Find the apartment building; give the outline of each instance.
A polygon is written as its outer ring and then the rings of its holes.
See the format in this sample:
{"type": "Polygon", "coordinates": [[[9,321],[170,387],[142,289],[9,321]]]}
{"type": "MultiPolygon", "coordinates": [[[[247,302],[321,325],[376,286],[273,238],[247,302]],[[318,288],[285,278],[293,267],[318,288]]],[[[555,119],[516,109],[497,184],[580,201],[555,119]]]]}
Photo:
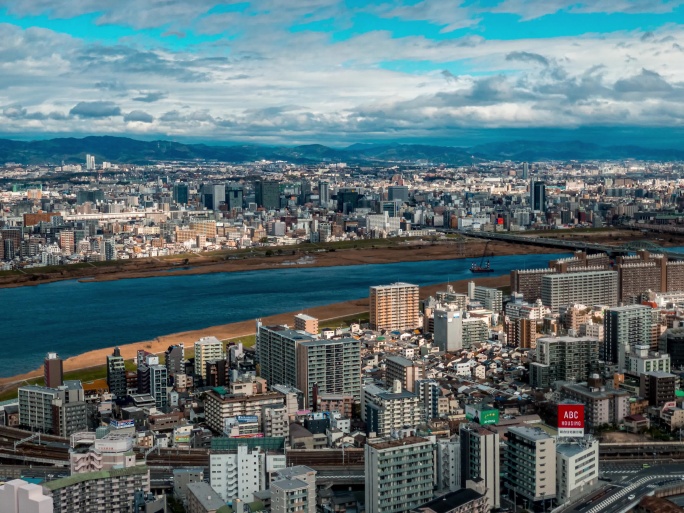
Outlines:
{"type": "Polygon", "coordinates": [[[370,328],[379,331],[388,330],[400,330],[413,329],[419,327],[419,289],[417,285],[399,282],[390,285],[376,286],[370,287],[370,328]]]}
{"type": "Polygon", "coordinates": [[[513,491],[516,497],[527,499],[531,508],[536,509],[539,504],[546,510],[556,495],[556,439],[541,429],[522,426],[509,427],[506,447],[504,469],[505,481],[508,489],[513,491]]]}
{"type": "Polygon", "coordinates": [[[261,419],[262,411],[263,407],[271,405],[281,405],[285,404],[285,395],[277,392],[271,392],[247,396],[230,394],[224,387],[218,387],[206,393],[205,400],[205,415],[207,423],[211,429],[217,432],[222,432],[224,428],[224,423],[225,419],[232,418],[239,416],[256,416],[261,419]]]}
{"type": "Polygon", "coordinates": [[[110,392],[117,398],[125,398],[127,394],[126,369],[124,360],[120,353],[120,349],[118,347],[114,349],[113,354],[107,356],[107,382],[110,392]]]}
{"type": "MultiPolygon", "coordinates": [[[[235,451],[220,451],[212,450],[210,456],[210,485],[224,501],[229,501],[238,498],[251,503],[254,499],[254,493],[267,488],[267,454],[259,447],[250,447],[246,445],[239,445],[235,451]]],[[[282,461],[279,459],[271,461],[282,461]]]]}
{"type": "Polygon", "coordinates": [[[387,437],[406,426],[414,427],[422,421],[422,414],[418,396],[403,389],[399,381],[395,381],[390,391],[370,385],[364,388],[362,395],[362,408],[364,410],[367,433],[374,433],[379,437],[387,437]]]}
{"type": "Polygon", "coordinates": [[[592,375],[587,384],[570,384],[562,386],[560,392],[561,400],[572,400],[585,405],[585,425],[587,429],[593,429],[606,424],[618,425],[630,412],[629,405],[630,393],[624,390],[608,389],[602,385],[600,377],[592,375]]]}
{"type": "Polygon", "coordinates": [[[433,454],[433,442],[416,436],[395,440],[374,442],[369,439],[364,449],[365,471],[365,504],[367,513],[403,513],[424,504],[432,498],[434,477],[433,454]]]}
{"type": "Polygon", "coordinates": [[[517,270],[511,271],[510,278],[511,292],[521,294],[526,302],[533,303],[538,299],[542,298],[541,292],[542,290],[542,277],[551,274],[559,273],[555,269],[547,268],[539,269],[517,270]]]}
{"type": "Polygon", "coordinates": [[[211,486],[204,482],[187,483],[187,513],[220,513],[224,511],[229,511],[225,501],[216,492],[211,486]]]}
{"type": "Polygon", "coordinates": [[[275,473],[271,486],[271,513],[316,513],[316,471],[308,467],[299,465],[279,470],[275,473]]]}
{"type": "Polygon", "coordinates": [[[503,309],[503,294],[501,290],[494,288],[475,285],[476,284],[472,281],[468,283],[468,295],[470,300],[479,302],[485,309],[490,310],[495,313],[500,313],[503,309]]]}
{"type": "Polygon", "coordinates": [[[590,374],[598,366],[599,348],[599,340],[591,337],[575,337],[563,336],[561,337],[546,337],[537,339],[537,345],[535,353],[536,361],[530,364],[530,384],[536,388],[547,388],[557,381],[585,381],[589,378],[590,374]]]}
{"type": "Polygon", "coordinates": [[[54,509],[52,498],[43,494],[42,486],[17,479],[6,482],[0,486],[0,513],[21,513],[25,512],[36,513],[53,513],[54,509]]]}
{"type": "Polygon", "coordinates": [[[417,381],[423,378],[424,370],[420,363],[408,359],[401,356],[388,356],[385,361],[385,382],[387,387],[391,387],[395,380],[401,381],[402,388],[415,393],[415,385],[417,381]]]}
{"type": "Polygon", "coordinates": [[[652,308],[644,305],[626,305],[628,306],[615,307],[607,310],[604,316],[604,327],[605,339],[603,355],[606,361],[618,364],[618,370],[624,370],[626,366],[626,355],[633,346],[651,345],[653,317],[652,308]]]}
{"type": "Polygon", "coordinates": [[[563,439],[559,440],[556,446],[556,474],[557,478],[556,489],[556,498],[558,503],[562,504],[576,500],[586,495],[596,489],[598,485],[599,469],[599,441],[591,437],[586,437],[578,440],[563,439]]]}
{"type": "Polygon", "coordinates": [[[284,326],[264,326],[258,323],[258,328],[256,344],[256,352],[260,367],[260,376],[265,379],[269,386],[278,385],[284,385],[297,386],[297,364],[296,349],[298,345],[304,342],[312,342],[316,340],[312,335],[303,331],[292,330],[284,326]]]}
{"type": "Polygon", "coordinates": [[[618,301],[618,274],[613,271],[594,270],[592,271],[542,275],[541,299],[543,304],[551,309],[552,313],[558,313],[561,307],[577,303],[588,305],[597,305],[616,306],[618,301]]]}
{"type": "Polygon", "coordinates": [[[489,513],[492,509],[486,496],[483,495],[472,489],[464,489],[449,493],[443,496],[433,500],[416,508],[411,512],[420,513],[489,513]]]}
{"type": "Polygon", "coordinates": [[[669,373],[671,370],[671,363],[670,356],[665,353],[651,351],[649,345],[635,345],[626,357],[626,371],[632,373],[639,375],[655,371],[669,373]]]}
{"type": "Polygon", "coordinates": [[[486,491],[485,495],[491,507],[496,508],[500,507],[500,486],[501,482],[500,467],[500,439],[497,431],[474,423],[464,423],[459,426],[459,435],[461,459],[461,486],[465,488],[471,486],[475,483],[482,483],[486,491]]]}
{"type": "Polygon", "coordinates": [[[650,406],[662,407],[666,403],[674,401],[676,397],[675,392],[677,379],[675,375],[667,372],[652,371],[640,375],[640,396],[648,400],[650,406]]]}
{"type": "Polygon", "coordinates": [[[85,402],[83,389],[80,381],[72,381],[66,380],[65,384],[56,389],[32,385],[20,387],[18,391],[19,409],[19,424],[33,431],[56,434],[54,435],[67,437],[76,432],[87,430],[87,408],[85,402]]]}
{"type": "Polygon", "coordinates": [[[200,376],[204,381],[206,378],[206,363],[212,360],[221,360],[225,358],[223,343],[213,336],[204,337],[194,343],[195,358],[195,375],[200,376]]]}
{"type": "Polygon", "coordinates": [[[300,331],[304,331],[308,333],[315,334],[319,334],[319,322],[317,318],[310,316],[306,314],[299,314],[294,317],[294,326],[295,330],[300,331]]]}

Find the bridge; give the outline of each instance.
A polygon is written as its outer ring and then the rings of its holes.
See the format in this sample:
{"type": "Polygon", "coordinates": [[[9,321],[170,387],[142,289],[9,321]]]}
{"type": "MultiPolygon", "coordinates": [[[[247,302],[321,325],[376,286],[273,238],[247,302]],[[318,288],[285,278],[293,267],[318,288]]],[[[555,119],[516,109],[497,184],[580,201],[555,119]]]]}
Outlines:
{"type": "Polygon", "coordinates": [[[611,245],[575,240],[565,240],[546,237],[535,237],[531,231],[528,235],[518,235],[507,233],[482,232],[459,230],[451,230],[441,229],[440,233],[454,233],[473,238],[477,238],[510,243],[530,245],[574,251],[584,251],[588,253],[605,253],[612,257],[629,254],[643,249],[653,253],[663,254],[670,260],[684,260],[684,253],[672,251],[651,242],[642,240],[634,241],[621,245],[611,245]]]}

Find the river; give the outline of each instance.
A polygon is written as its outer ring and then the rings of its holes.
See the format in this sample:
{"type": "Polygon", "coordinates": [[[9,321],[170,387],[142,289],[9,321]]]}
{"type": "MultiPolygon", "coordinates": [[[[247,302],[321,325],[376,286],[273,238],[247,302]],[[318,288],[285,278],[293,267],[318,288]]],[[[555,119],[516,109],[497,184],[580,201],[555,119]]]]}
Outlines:
{"type": "MultiPolygon", "coordinates": [[[[159,336],[355,299],[367,296],[369,286],[402,281],[424,285],[467,279],[474,276],[468,271],[472,260],[439,260],[431,261],[311,268],[293,268],[198,275],[160,277],[94,282],[64,281],[28,287],[0,289],[0,378],[30,371],[41,365],[46,353],[55,350],[63,359],[95,349],[151,339],[159,336]]],[[[568,255],[533,254],[495,257],[492,261],[493,276],[507,274],[514,269],[547,267],[549,260],[568,255]]]]}

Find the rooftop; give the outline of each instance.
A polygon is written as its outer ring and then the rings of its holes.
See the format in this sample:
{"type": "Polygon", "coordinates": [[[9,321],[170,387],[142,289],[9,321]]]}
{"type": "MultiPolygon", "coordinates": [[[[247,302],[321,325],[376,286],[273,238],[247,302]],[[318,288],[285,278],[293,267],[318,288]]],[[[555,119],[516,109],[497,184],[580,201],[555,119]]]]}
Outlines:
{"type": "Polygon", "coordinates": [[[514,426],[509,428],[509,433],[513,433],[532,441],[537,441],[551,439],[552,437],[547,433],[541,429],[537,428],[522,426],[514,426]]]}
{"type": "Polygon", "coordinates": [[[428,510],[437,513],[446,513],[456,508],[464,505],[472,501],[485,497],[472,489],[463,489],[449,493],[443,496],[433,500],[416,508],[418,510],[428,510]]]}
{"type": "Polygon", "coordinates": [[[373,448],[379,450],[389,449],[402,447],[404,446],[416,444],[431,443],[429,440],[421,437],[412,436],[399,439],[387,441],[381,441],[377,443],[373,443],[372,439],[368,439],[368,444],[373,448]]]}
{"type": "Polygon", "coordinates": [[[210,485],[204,482],[197,482],[195,483],[188,483],[187,486],[188,491],[193,494],[205,510],[209,511],[218,509],[226,505],[225,501],[223,501],[210,485]]]}
{"type": "Polygon", "coordinates": [[[48,490],[53,491],[75,485],[83,482],[96,480],[130,476],[139,475],[146,475],[148,472],[148,467],[144,465],[138,465],[133,467],[123,468],[114,468],[110,470],[78,474],[71,475],[71,476],[47,482],[44,485],[48,490]]]}

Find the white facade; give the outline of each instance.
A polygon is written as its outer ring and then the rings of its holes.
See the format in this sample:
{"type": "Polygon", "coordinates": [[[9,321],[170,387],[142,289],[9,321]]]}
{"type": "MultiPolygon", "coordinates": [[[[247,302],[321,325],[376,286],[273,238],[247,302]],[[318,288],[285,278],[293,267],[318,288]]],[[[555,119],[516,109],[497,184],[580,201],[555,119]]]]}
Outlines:
{"type": "MultiPolygon", "coordinates": [[[[284,463],[282,458],[267,463],[265,453],[259,448],[255,448],[250,451],[247,446],[239,446],[237,452],[225,453],[211,453],[210,458],[210,485],[226,501],[230,501],[235,498],[239,498],[247,502],[255,501],[253,493],[266,489],[266,479],[267,467],[274,467],[284,463]]],[[[270,470],[278,470],[276,467],[270,470]]]]}
{"type": "Polygon", "coordinates": [[[458,309],[445,309],[439,308],[434,310],[434,343],[442,351],[452,352],[459,351],[463,348],[463,313],[458,309]]]}
{"type": "Polygon", "coordinates": [[[436,446],[437,466],[436,479],[437,489],[441,491],[456,491],[461,489],[461,453],[459,441],[439,440],[436,446]]]}
{"type": "Polygon", "coordinates": [[[5,483],[4,485],[0,486],[0,513],[53,513],[53,499],[43,494],[43,490],[41,486],[28,483],[22,480],[17,479],[5,483]]]}
{"type": "Polygon", "coordinates": [[[599,468],[599,441],[594,439],[585,439],[578,442],[559,443],[556,450],[557,500],[560,505],[575,500],[594,490],[598,482],[599,468]]]}

